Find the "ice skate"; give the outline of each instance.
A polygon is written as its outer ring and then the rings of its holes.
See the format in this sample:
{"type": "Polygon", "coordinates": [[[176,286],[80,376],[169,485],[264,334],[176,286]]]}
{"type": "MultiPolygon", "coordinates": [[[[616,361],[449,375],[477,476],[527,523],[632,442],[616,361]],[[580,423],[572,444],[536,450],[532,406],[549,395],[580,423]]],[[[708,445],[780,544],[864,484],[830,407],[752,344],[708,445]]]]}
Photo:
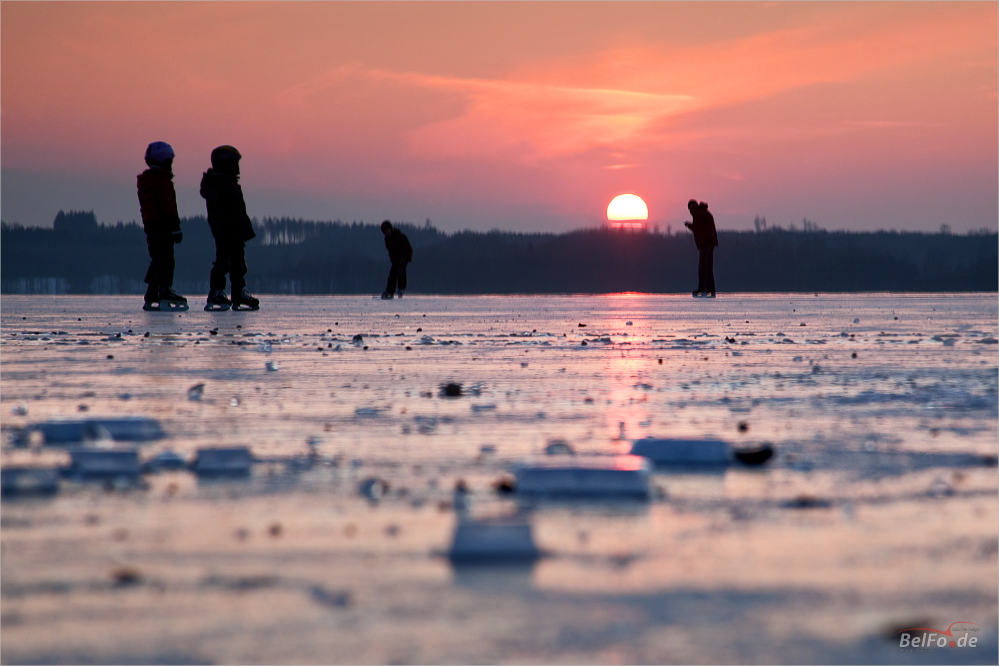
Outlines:
{"type": "Polygon", "coordinates": [[[244,287],[238,294],[234,292],[232,295],[232,310],[259,310],[259,300],[252,296],[244,287]]]}
{"type": "Polygon", "coordinates": [[[716,298],[716,293],[714,292],[708,292],[705,297],[708,298],[716,298]]]}
{"type": "Polygon", "coordinates": [[[207,298],[207,302],[204,309],[206,311],[227,311],[232,307],[232,303],[222,290],[211,290],[207,298]]]}
{"type": "Polygon", "coordinates": [[[158,289],[152,285],[149,285],[144,296],[144,301],[143,310],[150,311],[157,310],[159,309],[158,298],[158,289]]]}
{"type": "Polygon", "coordinates": [[[184,311],[188,310],[188,302],[186,298],[178,294],[171,287],[164,287],[159,289],[155,296],[152,295],[152,289],[147,291],[144,301],[143,310],[148,311],[184,311]]]}
{"type": "Polygon", "coordinates": [[[694,291],[693,293],[692,291],[692,297],[697,298],[701,298],[705,297],[705,292],[698,291],[694,291]]]}
{"type": "Polygon", "coordinates": [[[383,292],[381,296],[381,300],[391,300],[394,298],[393,294],[389,294],[388,292],[383,292]]]}
{"type": "Polygon", "coordinates": [[[396,297],[400,299],[403,298],[404,289],[399,289],[397,292],[396,297]]]}

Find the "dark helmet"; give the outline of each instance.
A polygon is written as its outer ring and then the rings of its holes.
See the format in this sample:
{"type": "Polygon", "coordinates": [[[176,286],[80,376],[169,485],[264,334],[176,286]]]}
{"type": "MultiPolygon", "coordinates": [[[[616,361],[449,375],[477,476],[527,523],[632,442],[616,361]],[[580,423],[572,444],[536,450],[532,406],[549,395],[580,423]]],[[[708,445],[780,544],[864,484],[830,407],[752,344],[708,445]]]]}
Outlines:
{"type": "Polygon", "coordinates": [[[229,145],[223,145],[214,149],[211,154],[211,158],[212,168],[220,172],[239,174],[239,162],[241,155],[237,149],[229,145]]]}
{"type": "Polygon", "coordinates": [[[160,141],[156,141],[148,145],[145,155],[146,162],[151,160],[155,162],[160,163],[174,159],[175,153],[170,144],[160,141]]]}
{"type": "Polygon", "coordinates": [[[386,221],[383,221],[380,228],[383,233],[393,228],[391,222],[388,220],[384,220],[386,221]]]}
{"type": "Polygon", "coordinates": [[[697,208],[698,204],[697,200],[693,199],[690,199],[687,205],[688,209],[692,209],[697,208]]]}

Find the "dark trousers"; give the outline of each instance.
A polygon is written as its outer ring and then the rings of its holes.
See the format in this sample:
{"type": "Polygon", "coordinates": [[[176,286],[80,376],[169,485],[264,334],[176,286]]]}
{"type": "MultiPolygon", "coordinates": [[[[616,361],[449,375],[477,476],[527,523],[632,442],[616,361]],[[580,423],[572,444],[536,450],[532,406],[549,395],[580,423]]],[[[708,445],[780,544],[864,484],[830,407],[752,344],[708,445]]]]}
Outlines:
{"type": "Polygon", "coordinates": [[[716,292],[713,271],[713,256],[714,246],[699,249],[698,276],[698,291],[712,293],[716,292]]]}
{"type": "Polygon", "coordinates": [[[151,261],[144,280],[152,289],[158,289],[164,287],[172,287],[175,264],[174,257],[174,243],[172,237],[168,235],[147,235],[147,243],[151,261]]]}
{"type": "Polygon", "coordinates": [[[240,293],[246,285],[245,278],[247,267],[245,260],[245,242],[239,238],[227,236],[215,236],[216,250],[216,258],[210,276],[210,291],[224,291],[226,287],[226,275],[230,276],[232,293],[240,293]]]}
{"type": "Polygon", "coordinates": [[[407,277],[406,272],[407,262],[402,262],[398,263],[392,263],[385,291],[386,294],[394,295],[397,283],[400,291],[404,291],[407,287],[407,277]]]}

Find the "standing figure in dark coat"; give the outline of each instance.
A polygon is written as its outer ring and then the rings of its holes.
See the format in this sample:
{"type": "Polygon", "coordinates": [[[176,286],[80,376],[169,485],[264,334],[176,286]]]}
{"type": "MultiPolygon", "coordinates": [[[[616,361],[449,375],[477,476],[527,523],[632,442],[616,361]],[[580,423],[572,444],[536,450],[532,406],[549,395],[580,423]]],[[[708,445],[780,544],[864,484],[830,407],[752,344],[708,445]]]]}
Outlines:
{"type": "Polygon", "coordinates": [[[713,252],[718,243],[717,234],[712,214],[708,210],[708,205],[704,202],[699,203],[692,198],[688,203],[688,209],[692,217],[692,222],[684,222],[685,226],[693,232],[695,244],[699,251],[698,276],[698,289],[691,294],[695,297],[701,297],[715,298],[716,292],[713,271],[713,252]]]}
{"type": "Polygon", "coordinates": [[[187,309],[187,299],[175,292],[172,287],[175,264],[174,259],[174,244],[182,242],[182,235],[171,166],[176,153],[168,143],[158,141],[149,144],[144,158],[149,168],[137,177],[137,187],[142,219],[151,261],[145,277],[148,286],[144,299],[143,310],[187,309]]]}
{"type": "Polygon", "coordinates": [[[392,299],[396,292],[396,286],[398,282],[398,297],[402,298],[407,285],[406,267],[408,263],[412,261],[413,251],[406,235],[398,229],[393,227],[390,221],[386,220],[381,224],[381,230],[385,237],[385,243],[391,262],[391,267],[386,288],[381,297],[386,300],[392,299]]]}
{"type": "Polygon", "coordinates": [[[255,237],[251,221],[247,214],[245,202],[239,180],[239,162],[242,156],[235,147],[224,145],[213,150],[211,154],[212,168],[204,173],[200,188],[200,194],[206,201],[208,222],[216,243],[216,259],[210,274],[210,290],[204,310],[259,309],[259,301],[246,290],[245,276],[247,269],[244,252],[245,242],[255,237]],[[231,281],[231,302],[225,295],[227,273],[231,281]]]}

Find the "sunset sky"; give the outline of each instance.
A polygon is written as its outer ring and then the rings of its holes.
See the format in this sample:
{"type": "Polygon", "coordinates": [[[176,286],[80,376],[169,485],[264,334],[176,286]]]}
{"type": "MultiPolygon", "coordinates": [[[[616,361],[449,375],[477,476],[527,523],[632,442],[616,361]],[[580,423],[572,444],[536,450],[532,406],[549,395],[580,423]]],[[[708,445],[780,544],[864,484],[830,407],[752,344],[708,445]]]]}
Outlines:
{"type": "Polygon", "coordinates": [[[309,219],[433,221],[438,228],[561,231],[604,223],[608,204],[617,194],[637,194],[648,204],[649,224],[682,231],[689,197],[709,202],[720,229],[752,229],[755,215],[786,227],[807,218],[828,229],[966,230],[997,227],[999,216],[999,44],[996,2],[640,2],[511,2],[103,3],[1,2],[0,7],[0,155],[2,220],[48,227],[59,209],[91,209],[105,223],[140,218],[134,183],[148,142],[166,140],[176,149],[175,178],[181,215],[205,214],[197,188],[213,147],[230,143],[242,151],[242,183],[251,217],[284,216],[309,219]]]}

